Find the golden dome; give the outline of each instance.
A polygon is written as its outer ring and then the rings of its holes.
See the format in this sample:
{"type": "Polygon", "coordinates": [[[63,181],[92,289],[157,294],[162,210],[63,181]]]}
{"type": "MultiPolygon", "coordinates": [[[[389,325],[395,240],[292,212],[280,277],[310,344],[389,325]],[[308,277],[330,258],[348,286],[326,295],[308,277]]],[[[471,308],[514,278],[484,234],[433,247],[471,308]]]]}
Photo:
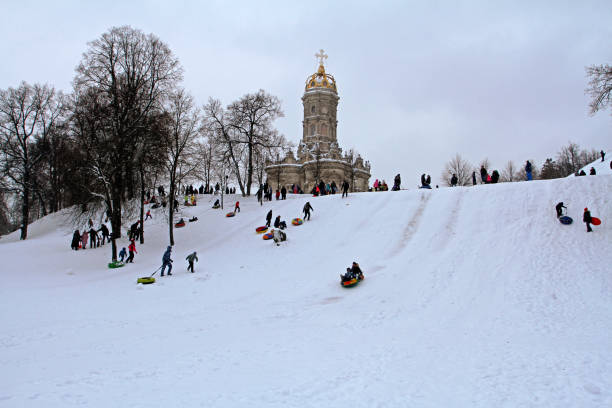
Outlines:
{"type": "Polygon", "coordinates": [[[329,89],[337,92],[335,80],[333,76],[326,73],[323,64],[320,64],[317,72],[307,78],[305,89],[306,91],[319,88],[329,89]]]}

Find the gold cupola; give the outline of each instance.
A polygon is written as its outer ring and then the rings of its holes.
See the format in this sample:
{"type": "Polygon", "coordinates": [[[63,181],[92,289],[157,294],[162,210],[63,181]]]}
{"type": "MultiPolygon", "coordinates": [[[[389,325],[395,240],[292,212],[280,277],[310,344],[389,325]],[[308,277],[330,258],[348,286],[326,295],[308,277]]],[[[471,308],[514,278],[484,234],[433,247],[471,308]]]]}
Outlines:
{"type": "Polygon", "coordinates": [[[335,80],[333,76],[325,72],[324,64],[324,60],[328,57],[324,52],[325,51],[321,49],[319,53],[314,55],[319,59],[319,65],[318,69],[316,73],[308,77],[306,81],[305,87],[305,91],[317,89],[328,89],[337,92],[336,84],[335,80]]]}

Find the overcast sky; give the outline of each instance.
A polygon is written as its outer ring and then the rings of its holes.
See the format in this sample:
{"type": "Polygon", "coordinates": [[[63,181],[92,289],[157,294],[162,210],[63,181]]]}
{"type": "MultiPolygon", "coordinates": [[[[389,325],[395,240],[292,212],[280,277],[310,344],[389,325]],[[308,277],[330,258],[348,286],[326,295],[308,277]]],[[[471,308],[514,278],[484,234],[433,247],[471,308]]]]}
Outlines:
{"type": "Polygon", "coordinates": [[[210,97],[218,98],[226,105],[248,93],[262,89],[281,98],[285,117],[277,121],[278,130],[296,144],[302,136],[302,97],[306,78],[318,67],[314,54],[322,47],[328,56],[326,70],[336,77],[340,99],[338,113],[338,142],[344,150],[353,147],[372,165],[372,177],[391,181],[396,173],[401,173],[404,187],[416,187],[421,173],[431,173],[434,185],[438,183],[445,163],[457,153],[475,165],[487,157],[493,168],[501,170],[509,159],[522,166],[527,159],[534,159],[538,167],[570,140],[588,149],[612,148],[612,117],[609,110],[589,117],[585,65],[612,63],[612,1],[444,2],[440,1],[300,2],[233,1],[229,2],[133,1],[3,1],[0,16],[0,88],[16,87],[23,80],[32,83],[47,83],[69,92],[75,69],[88,44],[113,26],[128,25],[159,37],[172,49],[184,68],[184,86],[201,105],[210,97]]]}

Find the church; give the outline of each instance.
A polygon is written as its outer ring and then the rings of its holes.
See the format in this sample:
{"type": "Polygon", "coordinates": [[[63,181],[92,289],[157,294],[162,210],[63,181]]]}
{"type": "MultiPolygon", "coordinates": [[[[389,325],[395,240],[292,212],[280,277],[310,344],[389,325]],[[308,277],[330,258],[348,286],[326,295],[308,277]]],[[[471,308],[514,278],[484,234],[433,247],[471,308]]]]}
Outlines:
{"type": "Polygon", "coordinates": [[[333,182],[340,188],[344,180],[348,181],[351,191],[368,191],[370,172],[370,164],[362,159],[359,155],[343,154],[337,140],[337,108],[339,99],[336,82],[333,76],[325,72],[324,61],[327,57],[322,49],[316,56],[319,60],[319,66],[317,72],[309,76],[306,81],[304,94],[302,98],[303,108],[303,135],[297,150],[297,159],[292,150],[288,151],[286,156],[279,163],[268,163],[265,169],[268,179],[268,183],[273,187],[286,187],[289,191],[293,185],[298,186],[307,194],[321,181],[331,184],[333,182]]]}

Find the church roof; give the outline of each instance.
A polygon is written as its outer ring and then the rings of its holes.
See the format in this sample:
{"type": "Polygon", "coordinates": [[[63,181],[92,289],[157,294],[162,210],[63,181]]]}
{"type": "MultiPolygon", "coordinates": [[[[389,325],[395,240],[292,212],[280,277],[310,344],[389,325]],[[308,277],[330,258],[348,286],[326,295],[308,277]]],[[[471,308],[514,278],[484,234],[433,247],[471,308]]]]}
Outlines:
{"type": "Polygon", "coordinates": [[[328,89],[337,92],[336,84],[335,80],[333,76],[325,72],[324,61],[327,57],[322,49],[320,53],[315,55],[319,60],[319,66],[317,72],[309,76],[306,81],[305,87],[305,91],[317,89],[328,89]]]}

